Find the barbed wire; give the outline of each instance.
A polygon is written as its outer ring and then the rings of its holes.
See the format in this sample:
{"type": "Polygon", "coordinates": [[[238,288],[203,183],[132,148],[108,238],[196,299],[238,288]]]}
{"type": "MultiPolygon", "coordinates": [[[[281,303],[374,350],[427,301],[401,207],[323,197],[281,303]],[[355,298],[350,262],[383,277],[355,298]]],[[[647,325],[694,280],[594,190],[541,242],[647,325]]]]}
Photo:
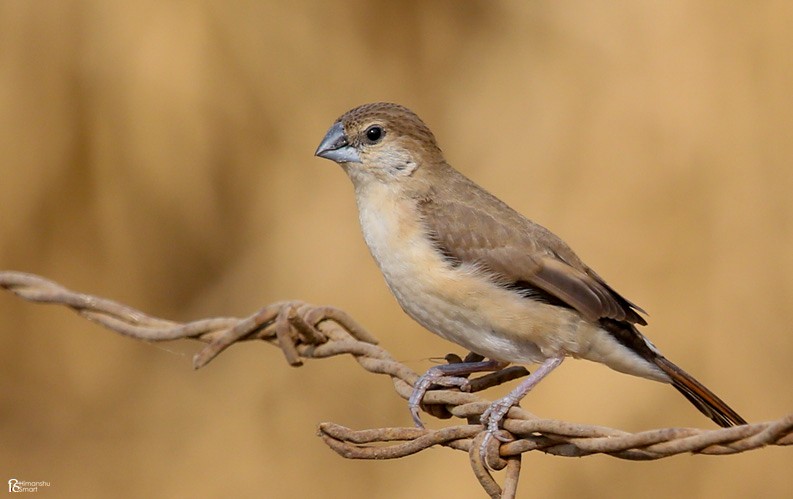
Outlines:
{"type": "MultiPolygon", "coordinates": [[[[520,471],[521,455],[531,450],[558,456],[573,457],[602,454],[630,460],[655,460],[683,453],[719,455],[740,453],[769,445],[793,445],[793,413],[775,421],[711,430],[687,428],[669,428],[631,433],[610,428],[540,418],[519,407],[511,408],[502,425],[515,439],[504,444],[492,438],[484,456],[478,452],[486,432],[477,421],[490,402],[477,396],[476,392],[526,374],[525,368],[514,366],[473,380],[468,392],[451,389],[429,390],[424,398],[422,409],[440,418],[460,418],[468,423],[439,429],[421,429],[410,427],[355,430],[333,423],[320,423],[318,434],[327,445],[341,456],[353,459],[397,459],[439,445],[468,452],[473,472],[489,496],[505,498],[515,497],[520,471]],[[489,470],[506,470],[502,488],[493,477],[489,470]]],[[[346,313],[336,308],[293,301],[275,302],[244,318],[220,317],[180,323],[150,316],[138,310],[111,300],[72,291],[54,282],[33,274],[5,271],[0,273],[0,286],[29,302],[65,305],[84,317],[122,335],[146,341],[166,341],[189,338],[208,344],[192,358],[195,369],[203,367],[229,346],[239,341],[262,340],[279,347],[290,365],[299,366],[304,358],[318,359],[349,354],[367,371],[390,376],[400,397],[408,399],[418,375],[414,371],[393,359],[387,351],[377,345],[377,340],[346,313]]],[[[460,360],[447,355],[447,360],[454,362],[460,360]]]]}

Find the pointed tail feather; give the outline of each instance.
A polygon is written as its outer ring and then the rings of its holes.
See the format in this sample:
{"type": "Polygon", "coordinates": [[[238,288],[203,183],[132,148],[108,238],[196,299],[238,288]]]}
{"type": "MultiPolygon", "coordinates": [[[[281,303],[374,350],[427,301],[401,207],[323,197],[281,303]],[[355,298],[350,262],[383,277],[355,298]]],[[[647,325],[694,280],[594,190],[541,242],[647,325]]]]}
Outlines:
{"type": "Polygon", "coordinates": [[[719,425],[725,427],[747,424],[747,422],[716,395],[690,375],[662,356],[658,355],[652,361],[671,378],[672,385],[679,391],[700,411],[719,425]]]}

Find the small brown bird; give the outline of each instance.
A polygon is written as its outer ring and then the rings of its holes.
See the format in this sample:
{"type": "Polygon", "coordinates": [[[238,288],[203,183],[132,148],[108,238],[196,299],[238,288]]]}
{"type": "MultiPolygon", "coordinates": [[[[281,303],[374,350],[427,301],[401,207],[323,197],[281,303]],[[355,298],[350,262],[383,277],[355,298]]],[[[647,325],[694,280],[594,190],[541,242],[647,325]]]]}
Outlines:
{"type": "Polygon", "coordinates": [[[431,131],[414,112],[397,104],[377,103],[360,106],[344,114],[331,127],[314,154],[337,162],[353,182],[363,236],[389,287],[405,312],[428,330],[491,360],[433,367],[416,382],[409,404],[416,424],[422,426],[417,414],[422,396],[431,385],[462,386],[468,381],[461,374],[499,369],[509,363],[537,363],[541,365],[510,394],[494,403],[481,417],[490,435],[498,437],[500,419],[534,386],[568,356],[599,362],[621,372],[671,384],[703,413],[724,428],[747,422],[711,391],[667,359],[635,327],[646,324],[642,309],[616,292],[552,232],[527,219],[448,165],[431,131]]]}

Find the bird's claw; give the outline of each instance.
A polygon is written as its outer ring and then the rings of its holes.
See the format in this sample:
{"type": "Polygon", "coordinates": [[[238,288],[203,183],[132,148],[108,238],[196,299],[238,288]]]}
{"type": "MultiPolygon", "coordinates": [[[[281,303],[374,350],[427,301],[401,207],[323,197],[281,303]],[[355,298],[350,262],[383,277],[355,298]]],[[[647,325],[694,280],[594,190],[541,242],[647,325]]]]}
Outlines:
{"type": "Polygon", "coordinates": [[[419,406],[417,403],[415,406],[411,403],[409,406],[410,411],[415,427],[420,429],[424,429],[425,427],[423,423],[420,418],[419,411],[419,406]]]}
{"type": "Polygon", "coordinates": [[[480,454],[483,463],[487,464],[487,450],[491,443],[492,439],[502,443],[507,443],[516,440],[509,432],[500,428],[501,422],[515,403],[511,398],[505,397],[492,403],[482,415],[480,419],[482,424],[486,429],[486,434],[480,446],[480,454]]]}
{"type": "Polygon", "coordinates": [[[485,429],[484,434],[481,438],[477,437],[473,442],[480,441],[479,448],[478,447],[480,463],[488,470],[500,470],[506,464],[501,456],[501,443],[511,442],[515,439],[505,431],[501,430],[495,433],[485,429]]]}
{"type": "Polygon", "coordinates": [[[449,387],[456,387],[464,391],[471,389],[471,382],[466,376],[474,372],[491,371],[502,369],[506,364],[499,361],[490,360],[486,361],[474,361],[452,362],[448,364],[432,367],[417,379],[413,386],[413,391],[408,401],[411,414],[416,427],[423,428],[419,415],[420,405],[425,394],[434,385],[449,387]]]}
{"type": "Polygon", "coordinates": [[[469,379],[461,377],[445,375],[444,371],[436,367],[430,369],[424,374],[418,378],[414,385],[414,388],[408,401],[409,409],[414,423],[417,428],[425,428],[420,418],[420,405],[425,394],[433,385],[437,385],[447,387],[457,387],[464,390],[465,387],[469,385],[469,379]]]}

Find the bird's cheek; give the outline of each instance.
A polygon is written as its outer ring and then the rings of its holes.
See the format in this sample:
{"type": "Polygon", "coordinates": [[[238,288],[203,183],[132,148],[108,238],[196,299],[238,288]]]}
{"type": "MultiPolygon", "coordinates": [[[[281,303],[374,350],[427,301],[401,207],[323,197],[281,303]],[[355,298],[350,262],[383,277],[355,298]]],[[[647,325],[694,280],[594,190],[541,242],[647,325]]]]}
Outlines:
{"type": "Polygon", "coordinates": [[[418,163],[409,150],[402,148],[387,148],[377,152],[377,156],[374,160],[374,164],[380,165],[383,172],[393,177],[398,177],[409,176],[416,170],[418,163]]]}

